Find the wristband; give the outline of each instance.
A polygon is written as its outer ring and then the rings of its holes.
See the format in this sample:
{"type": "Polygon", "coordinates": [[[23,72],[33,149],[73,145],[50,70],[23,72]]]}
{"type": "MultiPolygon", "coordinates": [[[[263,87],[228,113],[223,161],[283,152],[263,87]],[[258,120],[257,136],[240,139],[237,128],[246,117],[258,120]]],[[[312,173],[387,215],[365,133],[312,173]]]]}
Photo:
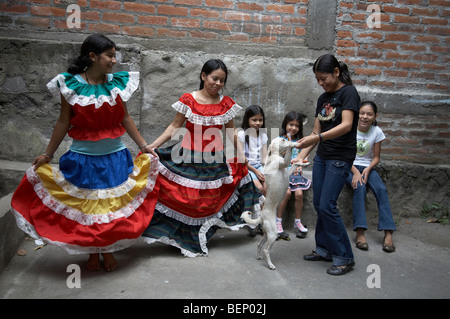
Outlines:
{"type": "Polygon", "coordinates": [[[41,155],[47,156],[46,157],[50,158],[50,161],[53,157],[53,155],[50,155],[45,152],[41,155]]]}
{"type": "Polygon", "coordinates": [[[147,142],[145,145],[139,147],[139,149],[146,148],[144,147],[148,146],[147,142]]]}
{"type": "Polygon", "coordinates": [[[323,142],[323,136],[324,135],[320,134],[319,135],[320,142],[323,142]]]}

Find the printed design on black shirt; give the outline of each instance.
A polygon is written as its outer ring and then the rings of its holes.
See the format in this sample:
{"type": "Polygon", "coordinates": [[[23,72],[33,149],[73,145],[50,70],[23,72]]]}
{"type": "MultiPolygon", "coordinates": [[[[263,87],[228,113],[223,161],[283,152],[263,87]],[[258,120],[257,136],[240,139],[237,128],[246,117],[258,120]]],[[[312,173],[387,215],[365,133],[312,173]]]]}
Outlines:
{"type": "Polygon", "coordinates": [[[333,119],[335,115],[335,110],[336,110],[334,106],[330,106],[332,105],[329,103],[324,103],[321,110],[318,115],[318,119],[321,121],[328,121],[333,119]]]}

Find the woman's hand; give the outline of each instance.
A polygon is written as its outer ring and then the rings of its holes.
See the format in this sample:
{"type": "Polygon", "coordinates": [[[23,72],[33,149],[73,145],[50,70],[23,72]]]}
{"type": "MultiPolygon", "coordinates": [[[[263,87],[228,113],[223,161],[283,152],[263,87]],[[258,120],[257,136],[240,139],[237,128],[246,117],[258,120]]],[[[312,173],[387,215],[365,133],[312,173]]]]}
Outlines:
{"type": "Polygon", "coordinates": [[[49,163],[52,158],[48,155],[47,154],[43,154],[39,156],[38,156],[34,159],[32,163],[33,167],[34,170],[36,171],[40,165],[41,166],[43,164],[49,163]]]}
{"type": "Polygon", "coordinates": [[[140,149],[142,153],[149,153],[157,157],[158,157],[158,156],[154,150],[154,147],[151,145],[146,145],[140,149]]]}
{"type": "Polygon", "coordinates": [[[319,139],[318,135],[309,135],[302,138],[302,139],[298,141],[298,148],[302,149],[315,145],[317,142],[318,144],[319,139]]]}

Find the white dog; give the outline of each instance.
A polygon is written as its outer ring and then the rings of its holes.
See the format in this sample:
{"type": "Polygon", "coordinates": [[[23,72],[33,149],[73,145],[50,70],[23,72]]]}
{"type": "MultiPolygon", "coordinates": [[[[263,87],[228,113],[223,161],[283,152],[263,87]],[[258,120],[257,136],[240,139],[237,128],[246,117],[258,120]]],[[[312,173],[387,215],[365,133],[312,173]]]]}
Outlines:
{"type": "Polygon", "coordinates": [[[298,166],[303,165],[299,163],[294,164],[289,170],[285,169],[290,166],[292,148],[300,146],[298,143],[288,141],[280,137],[273,139],[269,147],[266,162],[264,166],[265,182],[267,186],[266,197],[263,208],[259,217],[255,219],[251,219],[249,211],[245,211],[241,216],[246,223],[254,225],[262,224],[264,232],[263,237],[257,247],[257,259],[264,259],[260,252],[263,251],[265,258],[270,269],[276,269],[271,260],[269,252],[277,238],[276,215],[277,206],[284,197],[289,183],[289,177],[298,166]]]}

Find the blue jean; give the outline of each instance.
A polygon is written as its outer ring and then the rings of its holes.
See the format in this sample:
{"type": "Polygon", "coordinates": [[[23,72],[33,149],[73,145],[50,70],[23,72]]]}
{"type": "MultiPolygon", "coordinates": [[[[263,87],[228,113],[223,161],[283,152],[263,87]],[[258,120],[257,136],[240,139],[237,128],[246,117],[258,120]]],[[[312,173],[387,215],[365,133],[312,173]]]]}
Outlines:
{"type": "Polygon", "coordinates": [[[334,266],[342,266],[350,264],[354,259],[354,257],[348,235],[342,219],[337,208],[337,200],[345,184],[351,168],[351,163],[339,160],[327,160],[316,154],[313,167],[313,203],[317,213],[317,220],[315,233],[316,249],[316,253],[325,259],[332,260],[334,266]]]}
{"type": "MultiPolygon", "coordinates": [[[[396,227],[393,218],[387,191],[386,187],[381,178],[374,168],[372,169],[366,183],[362,185],[358,183],[357,187],[354,191],[352,207],[353,207],[353,229],[355,230],[359,228],[367,229],[367,225],[365,205],[365,200],[368,188],[372,191],[376,198],[379,212],[378,229],[379,231],[384,230],[396,230],[396,227]]],[[[351,172],[347,180],[347,184],[351,185],[353,175],[351,172]]],[[[361,172],[364,170],[365,166],[354,165],[361,172]]]]}

